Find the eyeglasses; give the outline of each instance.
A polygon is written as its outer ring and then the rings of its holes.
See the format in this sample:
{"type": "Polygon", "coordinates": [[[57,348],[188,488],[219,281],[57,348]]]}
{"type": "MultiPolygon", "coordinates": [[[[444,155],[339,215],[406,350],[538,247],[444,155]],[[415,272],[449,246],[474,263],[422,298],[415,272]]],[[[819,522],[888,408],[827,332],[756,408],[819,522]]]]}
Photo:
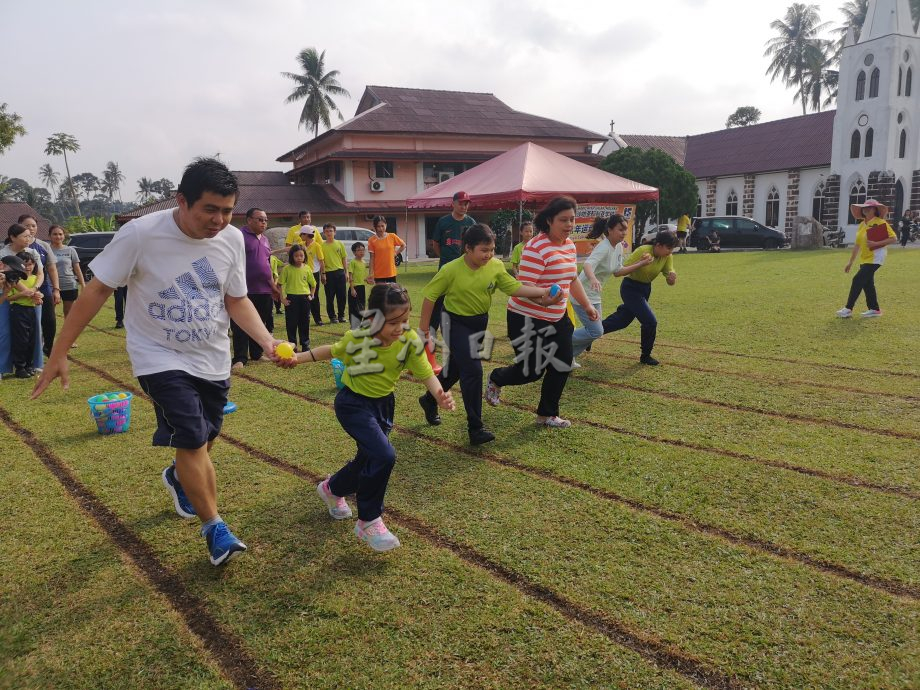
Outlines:
{"type": "Polygon", "coordinates": [[[250,220],[252,220],[256,222],[268,223],[268,219],[266,218],[261,218],[255,217],[250,220]]]}

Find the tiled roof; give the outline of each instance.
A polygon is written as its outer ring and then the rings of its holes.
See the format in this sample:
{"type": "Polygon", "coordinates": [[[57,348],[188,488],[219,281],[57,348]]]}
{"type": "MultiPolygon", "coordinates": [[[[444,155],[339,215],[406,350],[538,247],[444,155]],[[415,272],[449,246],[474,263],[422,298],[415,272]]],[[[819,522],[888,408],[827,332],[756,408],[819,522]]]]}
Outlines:
{"type": "Polygon", "coordinates": [[[684,167],[698,178],[702,178],[826,166],[831,162],[833,126],[835,111],[826,111],[749,126],[727,129],[688,137],[684,167]]]}
{"type": "Polygon", "coordinates": [[[4,240],[6,237],[6,232],[10,225],[15,224],[21,215],[29,214],[35,216],[38,220],[38,237],[45,240],[49,240],[49,229],[51,224],[49,220],[43,217],[28,204],[23,202],[0,202],[0,226],[4,240]]]}
{"type": "Polygon", "coordinates": [[[235,171],[234,173],[240,186],[268,186],[290,184],[284,171],[235,171]]]}
{"type": "Polygon", "coordinates": [[[588,143],[604,141],[606,137],[595,132],[554,120],[514,110],[490,93],[461,92],[379,86],[367,86],[353,118],[329,130],[315,139],[281,156],[278,161],[291,161],[293,155],[301,149],[336,133],[346,132],[514,137],[524,140],[557,139],[582,140],[588,143]]]}
{"type": "Polygon", "coordinates": [[[687,136],[633,135],[619,135],[628,146],[638,148],[644,151],[654,149],[660,150],[667,154],[680,165],[684,166],[687,147],[687,136]]]}

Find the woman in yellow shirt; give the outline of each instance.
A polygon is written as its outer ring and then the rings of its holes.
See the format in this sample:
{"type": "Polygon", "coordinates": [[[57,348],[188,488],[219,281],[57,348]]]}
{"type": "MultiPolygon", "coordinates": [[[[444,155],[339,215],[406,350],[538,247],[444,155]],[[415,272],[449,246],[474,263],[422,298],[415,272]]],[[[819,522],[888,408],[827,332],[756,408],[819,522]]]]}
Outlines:
{"type": "Polygon", "coordinates": [[[861,292],[865,292],[867,308],[861,315],[865,317],[878,317],[882,314],[879,305],[874,280],[875,274],[884,262],[887,252],[886,246],[897,241],[897,236],[885,220],[888,212],[888,207],[874,199],[869,199],[863,204],[855,204],[850,207],[853,217],[862,221],[858,227],[853,250],[844,270],[848,274],[858,254],[860,259],[859,270],[853,278],[848,298],[845,307],[836,312],[838,317],[847,318],[851,316],[853,308],[861,292]],[[885,235],[883,239],[871,240],[868,237],[871,228],[882,226],[882,232],[874,231],[885,235]]]}

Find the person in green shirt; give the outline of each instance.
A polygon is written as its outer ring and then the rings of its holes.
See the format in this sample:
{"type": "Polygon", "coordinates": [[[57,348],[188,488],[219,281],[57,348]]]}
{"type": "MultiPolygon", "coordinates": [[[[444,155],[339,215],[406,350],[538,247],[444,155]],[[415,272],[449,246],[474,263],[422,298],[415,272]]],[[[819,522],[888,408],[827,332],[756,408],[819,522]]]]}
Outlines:
{"type": "Polygon", "coordinates": [[[426,357],[422,340],[408,325],[411,304],[407,289],[396,283],[380,283],[373,287],[368,298],[369,326],[358,330],[349,330],[337,343],[294,355],[297,364],[339,358],[346,366],[342,378],[343,386],[336,396],[334,406],[337,419],[346,432],[357,443],[357,452],[354,458],[332,476],[317,485],[317,492],[333,518],[339,520],[351,517],[352,512],[344,497],[355,493],[359,518],[354,529],[356,536],[376,551],[386,551],[401,546],[398,538],[387,529],[382,519],[384,494],[396,459],[396,452],[388,438],[394,423],[395,384],[406,368],[426,387],[442,409],[454,410],[452,395],[442,388],[426,357]]]}
{"type": "Polygon", "coordinates": [[[355,242],[351,247],[354,258],[349,262],[347,271],[349,291],[349,311],[352,328],[357,328],[363,319],[362,315],[365,309],[365,285],[367,281],[367,267],[364,261],[366,247],[360,242],[355,242]]]}
{"type": "Polygon", "coordinates": [[[643,245],[636,249],[624,262],[624,267],[645,261],[645,265],[629,274],[621,281],[620,294],[623,302],[616,311],[602,321],[604,334],[626,328],[634,319],[638,319],[641,325],[641,363],[654,366],[660,363],[651,354],[657,334],[657,319],[648,302],[651,292],[651,282],[661,274],[665,274],[668,286],[676,285],[677,275],[674,271],[672,254],[679,241],[671,232],[662,231],[657,234],[652,245],[643,245]],[[650,261],[643,258],[648,255],[654,258],[650,261]]]}
{"type": "MultiPolygon", "coordinates": [[[[468,228],[463,236],[463,255],[442,267],[424,289],[419,328],[423,334],[428,334],[435,305],[438,299],[443,298],[442,332],[448,343],[447,357],[438,378],[443,389],[449,391],[459,380],[466,413],[470,444],[480,445],[494,440],[495,436],[484,425],[482,419],[482,357],[488,358],[490,336],[487,332],[488,313],[496,288],[507,294],[538,300],[543,304],[556,303],[565,296],[561,289],[555,298],[550,297],[550,288],[523,285],[506,272],[503,262],[494,257],[495,235],[488,225],[479,223],[468,228]],[[483,349],[472,350],[481,343],[483,349]]],[[[437,401],[429,392],[418,398],[428,423],[434,425],[440,424],[437,401]]]]}
{"type": "MultiPolygon", "coordinates": [[[[280,271],[285,264],[282,260],[278,258],[275,254],[271,254],[269,257],[270,268],[274,282],[277,284],[280,276],[280,271]]],[[[275,309],[275,313],[279,315],[282,314],[281,302],[280,298],[274,301],[275,309]]]]}
{"type": "Polygon", "coordinates": [[[323,243],[323,252],[325,259],[325,273],[326,277],[325,288],[327,313],[330,323],[345,323],[347,284],[345,265],[347,261],[347,254],[343,243],[335,238],[336,226],[332,223],[326,223],[323,227],[323,232],[325,239],[323,243]]]}
{"type": "Polygon", "coordinates": [[[534,231],[533,221],[524,221],[520,228],[520,237],[521,241],[512,249],[510,260],[511,266],[511,274],[517,276],[524,246],[533,237],[534,231]]]}
{"type": "Polygon", "coordinates": [[[310,346],[309,324],[310,320],[310,304],[316,297],[317,284],[310,266],[306,265],[306,252],[303,246],[296,244],[289,249],[289,264],[282,266],[277,283],[285,308],[285,318],[287,337],[290,342],[295,343],[299,341],[302,351],[308,350],[310,346]]]}

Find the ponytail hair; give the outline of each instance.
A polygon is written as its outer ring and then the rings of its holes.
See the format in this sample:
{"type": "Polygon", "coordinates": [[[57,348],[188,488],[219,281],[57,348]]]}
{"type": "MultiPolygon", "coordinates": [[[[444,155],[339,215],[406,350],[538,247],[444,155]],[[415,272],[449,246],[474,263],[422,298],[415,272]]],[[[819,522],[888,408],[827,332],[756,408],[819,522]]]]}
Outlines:
{"type": "Polygon", "coordinates": [[[592,228],[586,236],[586,239],[595,239],[606,235],[608,231],[620,224],[624,224],[628,221],[620,214],[614,214],[606,218],[597,217],[592,228]]]}

